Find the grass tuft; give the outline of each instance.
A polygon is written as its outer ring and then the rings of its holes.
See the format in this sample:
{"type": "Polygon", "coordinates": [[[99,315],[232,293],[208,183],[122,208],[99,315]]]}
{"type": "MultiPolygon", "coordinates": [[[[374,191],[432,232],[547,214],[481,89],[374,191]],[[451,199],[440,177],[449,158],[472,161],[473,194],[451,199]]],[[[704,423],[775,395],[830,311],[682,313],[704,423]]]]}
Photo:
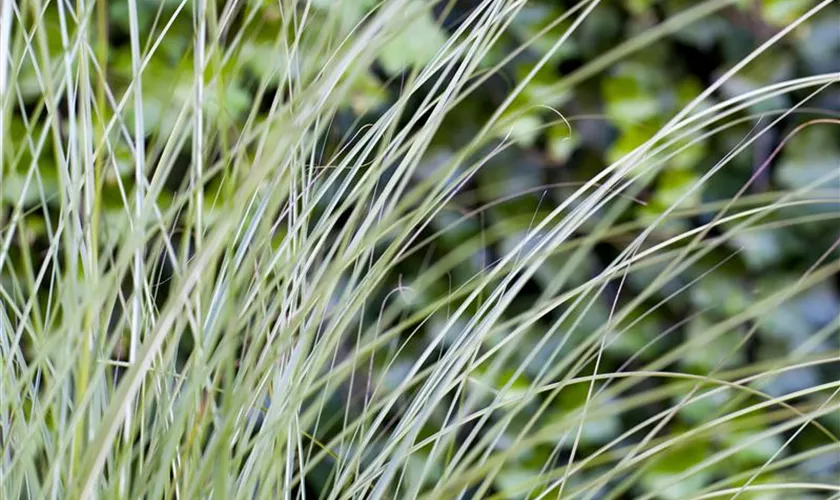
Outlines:
{"type": "Polygon", "coordinates": [[[784,306],[833,282],[840,272],[840,235],[777,287],[698,296],[741,256],[747,239],[792,226],[838,227],[837,168],[788,190],[753,190],[753,184],[779,153],[808,129],[835,130],[837,117],[813,118],[791,132],[741,189],[722,200],[689,202],[782,123],[800,115],[838,82],[840,72],[816,73],[769,83],[729,96],[719,89],[830,8],[832,0],[814,3],[651,130],[637,146],[585,180],[525,188],[482,202],[471,189],[497,163],[521,146],[522,117],[549,110],[551,121],[538,126],[574,135],[579,121],[560,113],[565,94],[618,62],[735,3],[725,0],[701,1],[634,36],[537,92],[538,107],[522,96],[602,6],[598,0],[579,1],[515,47],[501,47],[525,0],[482,0],[400,66],[400,54],[441,21],[457,2],[322,0],[145,2],[5,0],[0,7],[0,360],[0,498],[626,498],[812,498],[836,498],[840,489],[818,472],[838,470],[838,381],[815,380],[780,391],[791,375],[821,370],[836,374],[838,321],[829,321],[794,349],[757,356],[744,354],[784,306]],[[547,49],[465,137],[450,138],[459,110],[524,50],[548,42],[547,49]],[[725,136],[739,141],[657,209],[644,193],[692,147],[725,136]],[[588,273],[588,259],[605,242],[620,248],[604,265],[588,273]],[[397,72],[381,96],[370,89],[371,68],[397,72]],[[548,189],[563,189],[563,200],[515,205],[548,189]],[[663,325],[659,313],[674,304],[686,314],[663,325]],[[125,33],[128,51],[114,50],[111,29],[125,33]],[[782,95],[794,104],[755,114],[782,95]],[[688,296],[706,303],[695,310],[683,308],[688,296]]]}

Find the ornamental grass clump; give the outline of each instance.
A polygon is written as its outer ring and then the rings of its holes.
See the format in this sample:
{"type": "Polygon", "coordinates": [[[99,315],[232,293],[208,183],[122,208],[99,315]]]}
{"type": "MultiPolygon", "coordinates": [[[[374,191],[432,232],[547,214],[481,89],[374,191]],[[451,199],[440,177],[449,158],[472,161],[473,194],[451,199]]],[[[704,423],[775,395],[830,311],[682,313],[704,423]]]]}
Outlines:
{"type": "Polygon", "coordinates": [[[838,110],[827,109],[840,68],[795,73],[746,86],[742,76],[789,40],[838,18],[833,1],[808,2],[780,16],[781,24],[703,86],[679,85],[670,108],[636,88],[647,67],[619,66],[706,19],[738,11],[734,1],[675,2],[682,7],[553,79],[546,79],[609,3],[585,0],[552,10],[523,0],[446,1],[390,0],[171,1],[5,0],[0,8],[0,188],[0,353],[0,489],[2,498],[836,498],[838,494],[838,303],[840,180],[835,134],[838,110]],[[583,104],[573,94],[600,78],[605,92],[604,115],[614,123],[603,165],[578,177],[529,185],[528,153],[547,148],[561,170],[585,149],[588,118],[565,112],[583,104]],[[796,260],[767,255],[781,245],[800,245],[796,260]],[[720,178],[739,179],[732,190],[709,194],[720,178]],[[814,233],[809,241],[778,240],[799,229],[814,233]],[[754,164],[741,179],[744,157],[754,164]]]}

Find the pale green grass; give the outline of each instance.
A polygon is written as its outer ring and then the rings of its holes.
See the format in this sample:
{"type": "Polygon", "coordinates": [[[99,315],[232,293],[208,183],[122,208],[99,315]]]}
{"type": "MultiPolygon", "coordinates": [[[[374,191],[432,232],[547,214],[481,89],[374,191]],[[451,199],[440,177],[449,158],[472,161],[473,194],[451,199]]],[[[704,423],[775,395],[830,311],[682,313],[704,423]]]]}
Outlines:
{"type": "MultiPolygon", "coordinates": [[[[459,207],[460,187],[511,142],[508,137],[515,97],[549,58],[548,53],[468,144],[430,172],[430,145],[446,115],[502,65],[481,69],[488,53],[525,1],[487,0],[473,11],[430,63],[406,77],[399,98],[378,118],[347,140],[341,154],[321,159],[319,141],[352,91],[353,79],[367,69],[406,21],[406,0],[387,0],[345,36],[338,9],[326,26],[314,23],[312,3],[283,0],[276,5],[286,33],[277,35],[275,49],[287,64],[276,71],[286,95],[273,97],[265,119],[252,110],[237,123],[217,111],[225,76],[235,67],[242,33],[258,24],[257,2],[180,2],[172,19],[159,14],[151,34],[140,32],[138,16],[144,2],[128,0],[132,79],[124,89],[107,84],[102,2],[4,1],[0,10],[0,132],[1,184],[14,170],[25,180],[18,201],[3,213],[0,270],[10,278],[1,284],[0,497],[9,498],[303,498],[300,481],[317,476],[326,483],[324,498],[457,498],[472,487],[476,498],[488,496],[501,471],[540,444],[568,452],[499,497],[619,498],[661,453],[735,428],[751,417],[763,423],[763,432],[721,450],[672,478],[676,484],[769,436],[794,435],[760,467],[708,485],[692,498],[737,498],[763,491],[838,493],[838,486],[784,478],[786,468],[810,457],[838,453],[837,438],[817,420],[838,411],[838,381],[779,396],[767,395],[762,388],[785,371],[840,361],[839,353],[819,351],[820,341],[838,335],[836,323],[814,335],[814,341],[782,357],[734,369],[725,365],[732,352],[720,352],[720,366],[702,375],[672,371],[676,363],[722,336],[739,332],[744,344],[774,307],[840,273],[832,247],[791,285],[771,293],[637,369],[613,373],[600,368],[602,352],[652,310],[643,305],[669,281],[691,270],[701,280],[723,262],[709,264],[706,257],[739,234],[836,218],[838,214],[792,215],[791,208],[837,202],[837,194],[826,188],[840,173],[796,191],[743,195],[721,203],[683,210],[678,203],[655,220],[618,224],[618,217],[670,158],[692,143],[742,124],[749,107],[795,91],[816,94],[836,82],[840,74],[815,75],[771,85],[706,107],[700,106],[721,84],[832,2],[824,1],[747,56],[636,150],[589,181],[542,219],[526,213],[463,241],[447,255],[394,284],[394,268],[429,242],[422,232],[441,211],[459,207]],[[183,18],[194,24],[193,83],[169,133],[147,135],[143,104],[150,81],[143,71],[171,24],[183,18]],[[650,405],[664,409],[589,454],[578,452],[585,423],[650,405]],[[621,287],[629,275],[653,275],[645,291],[612,309],[608,323],[582,332],[581,320],[608,285],[621,287]],[[514,228],[523,234],[518,244],[458,287],[449,286],[450,271],[514,228]],[[634,239],[620,256],[598,275],[577,283],[576,268],[597,242],[623,236],[634,239]],[[20,110],[27,122],[23,140],[11,140],[9,116],[20,105],[22,62],[32,65],[42,99],[34,109],[20,110]],[[527,282],[559,254],[564,259],[540,298],[517,315],[505,313],[527,282]],[[723,393],[730,399],[703,422],[677,433],[670,425],[679,411],[723,393]],[[562,389],[580,384],[586,387],[586,404],[553,421],[545,413],[562,389]],[[807,425],[830,437],[832,445],[783,456],[784,447],[807,425]],[[653,241],[655,228],[699,212],[715,216],[702,227],[653,241]],[[30,250],[28,212],[45,214],[48,251],[35,256],[30,250]],[[163,186],[187,146],[191,160],[186,180],[172,197],[163,186]],[[58,201],[47,197],[41,159],[58,164],[58,201]],[[513,384],[539,356],[543,367],[524,389],[513,384]],[[45,9],[58,9],[61,33],[50,33],[42,20],[45,9]],[[422,113],[405,117],[409,97],[422,94],[422,113]],[[641,382],[668,379],[661,389],[632,392],[641,382]],[[131,176],[120,175],[123,149],[129,151],[131,176]],[[407,345],[419,342],[421,352],[407,357],[407,345]],[[106,195],[124,203],[117,210],[106,203],[106,195]],[[575,235],[595,219],[594,230],[575,235]],[[179,361],[179,346],[192,345],[179,361]]],[[[733,2],[705,1],[611,51],[556,84],[544,104],[629,54],[733,2]]],[[[770,114],[692,188],[697,189],[779,121],[809,102],[770,114]]],[[[568,30],[552,50],[566,42],[600,2],[583,1],[566,15],[568,30]]],[[[458,228],[455,223],[431,236],[432,241],[458,228]]],[[[810,124],[835,128],[836,121],[810,124]]]]}

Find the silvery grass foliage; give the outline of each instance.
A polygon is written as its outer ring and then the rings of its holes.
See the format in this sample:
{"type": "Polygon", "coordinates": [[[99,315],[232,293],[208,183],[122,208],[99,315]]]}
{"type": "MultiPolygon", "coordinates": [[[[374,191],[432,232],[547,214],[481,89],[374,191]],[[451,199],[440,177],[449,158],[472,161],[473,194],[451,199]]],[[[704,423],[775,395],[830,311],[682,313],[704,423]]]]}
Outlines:
{"type": "MultiPolygon", "coordinates": [[[[276,5],[284,30],[277,34],[274,56],[284,62],[261,79],[258,93],[271,105],[263,119],[253,110],[234,122],[221,113],[225,71],[235,71],[243,35],[259,21],[261,2],[183,0],[144,33],[139,18],[149,4],[128,0],[131,78],[119,87],[108,76],[101,1],[4,0],[0,12],[1,184],[20,172],[17,201],[2,212],[0,347],[3,359],[0,380],[0,486],[3,498],[473,498],[617,498],[639,483],[646,468],[667,453],[757,417],[762,431],[725,445],[692,466],[647,486],[642,498],[656,498],[703,477],[686,498],[752,498],[763,492],[837,497],[838,485],[787,472],[808,459],[837,456],[836,432],[821,423],[838,410],[838,380],[778,395],[763,390],[784,373],[838,362],[835,321],[785,356],[732,368],[726,362],[755,332],[770,310],[838,274],[836,243],[789,285],[768,294],[648,363],[611,371],[599,365],[604,351],[651,311],[648,300],[690,270],[697,276],[667,294],[663,302],[684,292],[716,267],[703,258],[738,235],[775,224],[806,224],[817,218],[836,220],[837,212],[805,215],[784,208],[837,205],[837,171],[795,191],[752,195],[746,187],[730,200],[697,209],[711,215],[704,225],[655,242],[649,237],[658,226],[692,215],[677,203],[651,221],[620,225],[615,221],[669,159],[701,138],[726,132],[754,105],[793,91],[815,96],[837,81],[840,74],[818,74],[776,83],[708,105],[707,100],[722,84],[831,4],[822,0],[743,59],[633,151],[587,182],[545,217],[526,222],[519,242],[458,287],[439,289],[452,269],[481,250],[499,231],[464,240],[442,259],[395,281],[395,270],[402,261],[461,222],[430,233],[431,223],[487,161],[510,147],[518,95],[549,58],[549,51],[468,143],[442,161],[431,162],[430,145],[447,115],[500,67],[483,64],[525,0],[482,0],[469,12],[428,63],[406,73],[398,98],[327,158],[321,141],[352,92],[352,83],[426,5],[406,0],[383,0],[349,30],[340,27],[353,3],[280,0],[276,5]],[[143,92],[155,82],[143,71],[175,22],[193,23],[193,73],[188,93],[179,96],[169,128],[150,134],[143,92]],[[578,285],[571,277],[596,242],[617,235],[633,235],[632,243],[605,269],[578,285]],[[585,454],[579,443],[589,423],[651,406],[656,411],[585,454]],[[607,323],[583,331],[581,320],[599,297],[622,286],[636,272],[648,277],[642,294],[614,301],[607,323]],[[763,463],[736,474],[711,478],[703,472],[772,437],[776,445],[763,463]],[[527,281],[561,251],[565,258],[541,296],[521,312],[507,312],[527,281]],[[726,335],[739,340],[717,354],[720,365],[700,375],[674,369],[680,361],[726,335]],[[500,493],[497,477],[542,444],[554,450],[544,464],[500,493]],[[583,388],[586,403],[550,419],[547,410],[564,388],[583,388]],[[40,212],[46,222],[47,250],[33,254],[28,214],[40,212]],[[688,429],[673,425],[678,412],[713,402],[714,410],[688,429]],[[791,443],[812,427],[830,443],[793,453],[791,443]],[[40,166],[47,159],[58,163],[57,196],[48,195],[40,166]],[[166,187],[184,150],[190,152],[189,167],[175,192],[166,187]],[[25,132],[12,136],[9,118],[14,109],[25,118],[25,132]],[[35,107],[21,105],[26,83],[43,96],[35,107]],[[61,32],[50,33],[42,19],[57,11],[61,32]],[[668,381],[655,390],[639,389],[652,379],[668,381]],[[280,82],[277,95],[267,95],[269,78],[280,82]],[[420,111],[406,115],[411,98],[420,100],[420,111]],[[598,223],[582,237],[577,230],[596,218],[598,223]],[[516,383],[537,362],[537,375],[516,383]],[[23,82],[26,67],[36,79],[23,82]]],[[[706,0],[620,46],[558,85],[560,89],[732,2],[706,0]]],[[[686,197],[807,100],[763,117],[749,134],[682,196],[686,197]]],[[[566,44],[600,2],[584,0],[554,23],[567,29],[550,51],[566,44]]],[[[832,118],[808,126],[836,127],[832,118]]]]}

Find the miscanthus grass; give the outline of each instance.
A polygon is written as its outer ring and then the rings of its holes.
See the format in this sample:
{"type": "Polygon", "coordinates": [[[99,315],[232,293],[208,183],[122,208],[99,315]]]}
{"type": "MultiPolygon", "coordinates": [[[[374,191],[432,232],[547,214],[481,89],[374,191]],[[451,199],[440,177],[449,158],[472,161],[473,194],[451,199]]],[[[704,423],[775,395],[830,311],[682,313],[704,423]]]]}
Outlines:
{"type": "MultiPolygon", "coordinates": [[[[774,227],[837,219],[837,211],[806,214],[786,209],[839,203],[832,186],[840,170],[797,190],[757,194],[745,188],[727,201],[683,208],[679,205],[775,125],[837,81],[839,74],[818,74],[773,84],[708,105],[721,85],[832,3],[824,0],[761,45],[630,152],[539,217],[527,213],[457,242],[448,254],[408,274],[399,266],[487,208],[470,211],[444,228],[432,224],[490,159],[512,146],[513,121],[524,112],[515,97],[598,7],[599,1],[582,1],[543,32],[562,24],[565,32],[472,138],[439,163],[430,161],[432,143],[446,117],[500,67],[484,64],[524,0],[478,1],[428,64],[407,73],[393,102],[327,155],[323,144],[357,79],[416,13],[417,2],[386,0],[354,27],[342,31],[342,8],[316,20],[311,1],[278,1],[282,30],[276,35],[274,72],[259,79],[255,102],[269,103],[234,120],[219,111],[226,79],[236,72],[244,34],[259,23],[261,2],[185,0],[165,11],[141,0],[128,0],[130,79],[117,88],[111,78],[103,1],[4,0],[0,9],[0,185],[17,173],[16,199],[0,213],[0,357],[0,489],[2,498],[581,498],[618,498],[636,485],[648,466],[666,452],[758,419],[762,431],[730,443],[643,494],[652,499],[770,436],[781,440],[763,464],[701,485],[691,498],[747,498],[767,491],[837,498],[838,484],[789,479],[778,473],[814,457],[830,457],[839,451],[833,431],[819,423],[838,411],[839,380],[771,396],[763,388],[785,373],[839,361],[824,342],[838,334],[836,321],[784,356],[733,367],[726,361],[754,335],[769,311],[840,272],[836,246],[826,248],[800,277],[647,361],[616,370],[601,366],[602,353],[638,322],[725,263],[708,258],[738,235],[774,227]],[[758,124],[668,209],[647,221],[618,223],[619,217],[668,160],[696,142],[746,122],[758,124]],[[175,23],[192,23],[192,83],[165,129],[147,130],[147,64],[175,23]],[[647,415],[594,450],[581,451],[581,437],[588,423],[640,409],[647,415]],[[454,287],[449,272],[513,230],[522,235],[517,244],[454,287]],[[546,443],[554,450],[542,466],[501,493],[493,487],[502,470],[546,443]],[[625,237],[624,252],[597,274],[576,282],[577,268],[598,242],[625,237]],[[613,301],[608,321],[594,327],[581,323],[587,311],[607,293],[618,295],[634,273],[646,277],[642,293],[613,301]],[[681,372],[679,362],[724,335],[740,339],[717,354],[721,363],[706,373],[681,372]],[[551,281],[525,311],[508,312],[522,288],[551,261],[551,281]],[[547,412],[562,389],[583,388],[586,403],[557,418],[547,412]],[[689,429],[672,425],[679,411],[714,401],[715,410],[689,429]],[[756,105],[793,93],[809,96],[790,108],[744,118],[756,105]],[[699,214],[707,215],[701,226],[653,239],[656,228],[699,214]],[[827,445],[789,451],[800,432],[812,428],[829,439],[827,445]],[[42,165],[48,160],[58,165],[55,192],[48,191],[42,165]],[[41,215],[44,243],[36,253],[32,213],[41,215]],[[43,20],[49,11],[58,13],[60,31],[51,33],[43,20]],[[26,84],[41,96],[36,106],[22,104],[26,84]],[[23,134],[10,131],[13,111],[24,119],[23,134]],[[155,16],[151,32],[141,32],[140,14],[155,16]],[[515,384],[536,363],[526,385],[515,384]],[[25,67],[36,79],[24,83],[25,67]]],[[[590,62],[545,92],[545,106],[554,106],[559,95],[614,63],[732,2],[711,0],[699,3],[590,62]]],[[[825,117],[805,125],[836,128],[835,119],[825,117]]],[[[674,332],[663,329],[652,343],[674,332]]]]}

